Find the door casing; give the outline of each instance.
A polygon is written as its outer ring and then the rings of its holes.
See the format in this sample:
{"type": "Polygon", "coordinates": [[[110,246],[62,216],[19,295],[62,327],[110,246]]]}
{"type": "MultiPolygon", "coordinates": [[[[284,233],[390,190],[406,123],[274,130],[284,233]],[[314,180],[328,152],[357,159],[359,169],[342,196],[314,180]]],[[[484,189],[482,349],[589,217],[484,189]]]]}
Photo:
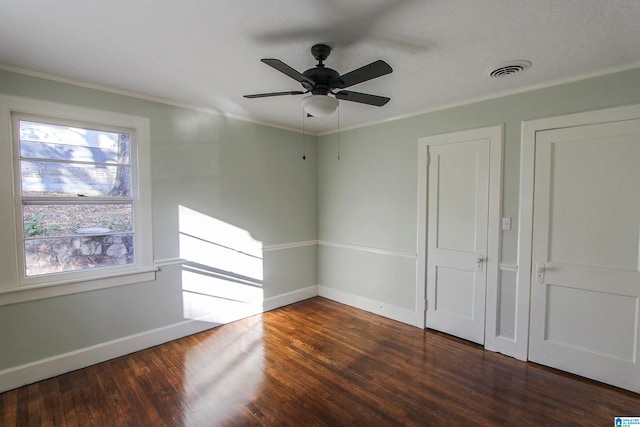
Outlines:
{"type": "Polygon", "coordinates": [[[518,267],[516,283],[517,291],[516,313],[515,350],[513,356],[521,360],[528,360],[529,328],[531,282],[532,278],[533,218],[535,151],[536,133],[540,131],[579,126],[636,119],[640,118],[640,104],[618,107],[546,118],[523,122],[522,127],[521,161],[520,168],[520,192],[518,230],[518,267]]]}
{"type": "Polygon", "coordinates": [[[499,125],[419,138],[418,195],[417,274],[416,299],[418,307],[415,325],[423,328],[426,327],[426,265],[427,256],[428,178],[428,156],[429,146],[454,143],[480,139],[490,139],[489,163],[489,198],[487,255],[485,264],[487,275],[485,321],[485,348],[509,354],[513,345],[509,340],[502,340],[497,335],[499,263],[501,231],[500,226],[502,199],[502,157],[504,125],[499,125]]]}

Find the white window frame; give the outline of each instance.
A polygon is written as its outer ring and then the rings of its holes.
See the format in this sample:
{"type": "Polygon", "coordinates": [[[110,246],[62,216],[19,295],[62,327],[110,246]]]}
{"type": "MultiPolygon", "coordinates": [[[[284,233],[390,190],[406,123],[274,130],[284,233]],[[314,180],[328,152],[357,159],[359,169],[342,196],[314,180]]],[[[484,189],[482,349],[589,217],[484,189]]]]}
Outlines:
{"type": "MultiPolygon", "coordinates": [[[[12,251],[15,267],[15,283],[0,283],[0,305],[87,291],[154,280],[156,269],[153,262],[151,203],[151,191],[150,126],[148,118],[19,97],[8,96],[0,94],[0,128],[4,129],[0,138],[0,144],[11,147],[13,189],[12,202],[14,210],[13,221],[15,225],[14,241],[11,249],[4,248],[3,251],[12,251]],[[22,199],[20,191],[20,174],[19,139],[12,135],[13,114],[30,116],[34,115],[46,119],[75,122],[82,126],[93,124],[106,128],[125,129],[131,132],[132,191],[134,216],[134,263],[127,265],[26,277],[24,263],[22,211],[22,199]]],[[[3,197],[2,203],[11,203],[3,197]]]]}

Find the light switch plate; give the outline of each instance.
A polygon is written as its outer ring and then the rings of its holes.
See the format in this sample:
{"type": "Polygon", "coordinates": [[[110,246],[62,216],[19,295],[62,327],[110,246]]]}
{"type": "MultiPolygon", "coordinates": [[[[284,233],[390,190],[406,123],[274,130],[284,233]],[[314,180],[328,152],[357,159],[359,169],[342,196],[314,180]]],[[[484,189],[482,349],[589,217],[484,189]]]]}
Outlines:
{"type": "Polygon", "coordinates": [[[502,224],[501,226],[502,230],[511,230],[511,217],[503,217],[502,220],[502,224]]]}

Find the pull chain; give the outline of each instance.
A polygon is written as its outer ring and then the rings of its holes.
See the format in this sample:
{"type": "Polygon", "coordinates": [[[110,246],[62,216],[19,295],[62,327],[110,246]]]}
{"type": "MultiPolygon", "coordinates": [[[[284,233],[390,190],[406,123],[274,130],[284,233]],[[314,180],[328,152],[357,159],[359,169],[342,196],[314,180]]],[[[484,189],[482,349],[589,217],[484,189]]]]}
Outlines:
{"type": "Polygon", "coordinates": [[[303,149],[303,154],[302,159],[306,161],[306,138],[305,123],[306,115],[303,107],[302,110],[302,129],[303,149]]]}
{"type": "Polygon", "coordinates": [[[338,128],[337,137],[338,139],[337,144],[338,148],[337,159],[340,160],[340,107],[337,108],[338,112],[337,120],[338,128]]]}

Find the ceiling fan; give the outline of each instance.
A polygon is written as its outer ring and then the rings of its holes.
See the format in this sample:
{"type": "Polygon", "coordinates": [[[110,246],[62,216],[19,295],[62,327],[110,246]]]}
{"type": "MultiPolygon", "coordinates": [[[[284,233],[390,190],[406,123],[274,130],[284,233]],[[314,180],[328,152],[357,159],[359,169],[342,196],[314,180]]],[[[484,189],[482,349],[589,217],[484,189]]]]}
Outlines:
{"type": "Polygon", "coordinates": [[[302,99],[304,109],[309,115],[317,117],[332,114],[338,106],[338,100],[343,100],[366,104],[379,107],[386,104],[391,98],[342,89],[391,73],[392,69],[386,62],[379,60],[342,75],[330,68],[325,67],[324,63],[331,51],[331,47],[325,44],[316,44],[311,49],[311,53],[318,63],[315,67],[300,73],[285,63],[277,59],[266,58],[261,61],[299,82],[305,90],[266,93],[245,95],[244,98],[256,98],[289,95],[300,95],[309,93],[313,94],[302,99]]]}

